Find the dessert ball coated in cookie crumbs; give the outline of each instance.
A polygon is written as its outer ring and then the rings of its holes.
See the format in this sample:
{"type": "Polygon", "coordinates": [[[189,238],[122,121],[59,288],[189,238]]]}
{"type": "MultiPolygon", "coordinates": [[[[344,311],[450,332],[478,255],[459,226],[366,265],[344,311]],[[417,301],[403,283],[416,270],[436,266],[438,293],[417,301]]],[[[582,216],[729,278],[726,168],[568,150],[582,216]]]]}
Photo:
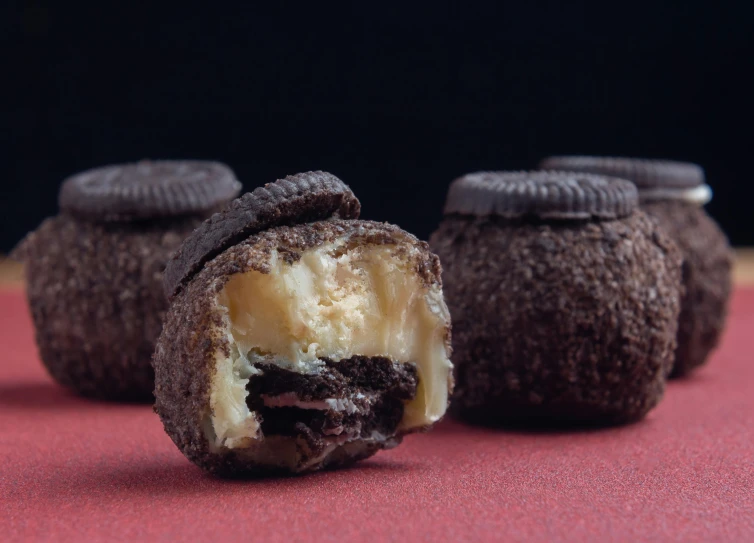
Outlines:
{"type": "Polygon", "coordinates": [[[458,178],[450,187],[443,221],[429,242],[443,264],[444,291],[453,321],[453,359],[457,384],[451,407],[458,416],[470,421],[489,424],[519,423],[543,425],[616,424],[639,420],[661,400],[672,364],[680,300],[680,258],[677,248],[645,214],[637,210],[637,189],[628,181],[589,175],[552,172],[483,172],[458,178]]]}
{"type": "Polygon", "coordinates": [[[151,401],[154,379],[151,359],[168,303],[162,287],[162,273],[168,259],[186,237],[210,215],[238,194],[241,185],[226,166],[217,163],[182,161],[145,161],[135,164],[116,165],[86,171],[67,179],[62,185],[59,196],[60,214],[46,220],[20,243],[13,256],[25,263],[27,293],[41,359],[51,376],[59,383],[85,396],[111,400],[151,401]]]}
{"type": "Polygon", "coordinates": [[[452,385],[449,316],[442,295],[439,261],[422,241],[392,225],[358,220],[360,204],[348,187],[336,177],[324,172],[310,172],[287,177],[243,195],[196,230],[183,244],[165,271],[165,289],[173,298],[154,356],[156,408],[166,431],[185,456],[204,469],[223,477],[306,472],[349,464],[399,444],[404,435],[429,428],[445,414],[452,385]]]}
{"type": "Polygon", "coordinates": [[[683,275],[684,294],[682,298],[674,366],[671,377],[685,376],[706,362],[719,342],[725,327],[732,284],[732,266],[733,254],[725,234],[703,207],[712,198],[711,188],[706,185],[704,171],[700,166],[690,163],[641,159],[602,157],[564,156],[549,158],[542,162],[542,167],[578,171],[586,171],[628,179],[637,185],[641,209],[655,220],[680,249],[683,257],[683,275]]]}

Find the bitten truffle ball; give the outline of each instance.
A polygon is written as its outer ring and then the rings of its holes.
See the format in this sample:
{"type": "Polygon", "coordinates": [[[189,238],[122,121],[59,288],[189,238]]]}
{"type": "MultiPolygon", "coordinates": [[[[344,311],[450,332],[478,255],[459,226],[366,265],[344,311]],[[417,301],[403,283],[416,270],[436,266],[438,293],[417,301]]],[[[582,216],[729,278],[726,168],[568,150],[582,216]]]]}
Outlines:
{"type": "Polygon", "coordinates": [[[144,162],[136,164],[116,165],[86,171],[67,179],[62,185],[59,196],[60,214],[47,220],[19,244],[13,256],[25,263],[27,294],[41,359],[51,376],[59,383],[85,396],[111,400],[151,401],[154,383],[151,359],[168,303],[162,287],[162,273],[168,259],[186,237],[209,216],[239,193],[240,185],[229,168],[217,163],[178,161],[144,162]]]}
{"type": "Polygon", "coordinates": [[[154,357],[156,376],[156,409],[169,436],[189,459],[206,470],[224,476],[255,475],[283,472],[299,473],[348,464],[400,443],[403,435],[428,428],[445,414],[452,385],[450,354],[450,322],[441,287],[439,262],[424,243],[395,226],[358,220],[360,204],[348,187],[335,177],[324,172],[308,172],[271,183],[237,199],[223,212],[214,216],[186,240],[166,270],[164,287],[174,297],[154,357]]]}
{"type": "Polygon", "coordinates": [[[563,156],[547,158],[541,167],[612,175],[633,181],[638,187],[641,209],[654,219],[679,247],[683,257],[683,276],[684,293],[682,299],[674,366],[671,377],[685,376],[707,361],[710,354],[719,343],[725,325],[732,286],[732,251],[724,232],[702,207],[711,200],[712,191],[705,183],[704,170],[696,164],[668,161],[604,157],[563,156]]]}
{"type": "Polygon", "coordinates": [[[458,178],[450,187],[443,221],[429,241],[443,263],[444,291],[453,320],[453,359],[456,371],[456,388],[452,405],[455,413],[466,420],[483,424],[594,425],[625,423],[641,419],[662,397],[672,364],[680,300],[680,256],[676,247],[645,214],[637,210],[636,188],[627,181],[589,175],[549,172],[482,172],[458,178]]]}

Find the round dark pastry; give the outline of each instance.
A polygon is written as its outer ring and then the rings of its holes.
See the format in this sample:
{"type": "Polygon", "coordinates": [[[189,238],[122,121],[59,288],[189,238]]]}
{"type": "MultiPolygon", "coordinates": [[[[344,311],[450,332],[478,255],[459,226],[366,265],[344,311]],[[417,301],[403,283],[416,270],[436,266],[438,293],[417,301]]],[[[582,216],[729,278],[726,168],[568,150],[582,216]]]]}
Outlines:
{"type": "Polygon", "coordinates": [[[166,276],[166,291],[174,294],[154,356],[156,409],[167,433],[187,458],[206,470],[224,476],[253,475],[287,472],[298,473],[348,464],[399,444],[404,435],[428,428],[445,414],[452,382],[450,356],[450,323],[442,292],[439,261],[422,241],[392,225],[358,220],[359,203],[348,187],[329,173],[313,172],[287,177],[239,198],[188,237],[168,268],[182,271],[166,276]],[[208,245],[208,237],[218,244],[217,250],[208,245]]]}
{"type": "Polygon", "coordinates": [[[488,424],[569,425],[603,425],[638,421],[661,400],[672,362],[680,301],[680,254],[675,246],[637,206],[636,188],[627,181],[582,174],[547,172],[486,172],[458,178],[450,188],[444,220],[429,242],[443,263],[444,292],[453,320],[453,357],[456,385],[451,409],[467,421],[488,424]],[[458,206],[465,197],[486,201],[484,208],[458,206]],[[558,197],[570,212],[551,214],[558,197]],[[518,209],[519,213],[496,214],[495,209],[518,209]],[[479,192],[480,179],[485,179],[486,192],[479,192]]]}
{"type": "Polygon", "coordinates": [[[672,377],[684,376],[705,363],[711,353],[718,344],[725,326],[732,283],[732,252],[726,236],[717,224],[702,207],[711,199],[711,190],[705,183],[704,171],[700,166],[690,163],[607,157],[566,157],[550,157],[541,163],[541,167],[563,170],[594,172],[618,176],[632,181],[638,186],[641,208],[656,221],[680,248],[683,258],[683,284],[686,289],[682,298],[677,347],[672,377]]]}
{"type": "Polygon", "coordinates": [[[174,161],[144,162],[94,169],[64,180],[60,193],[61,214],[46,220],[20,243],[12,256],[25,263],[28,299],[35,328],[40,357],[51,375],[57,382],[85,396],[119,401],[152,401],[154,380],[151,358],[168,304],[162,285],[162,275],[166,262],[185,238],[210,215],[238,194],[241,186],[227,167],[216,163],[174,161]]]}

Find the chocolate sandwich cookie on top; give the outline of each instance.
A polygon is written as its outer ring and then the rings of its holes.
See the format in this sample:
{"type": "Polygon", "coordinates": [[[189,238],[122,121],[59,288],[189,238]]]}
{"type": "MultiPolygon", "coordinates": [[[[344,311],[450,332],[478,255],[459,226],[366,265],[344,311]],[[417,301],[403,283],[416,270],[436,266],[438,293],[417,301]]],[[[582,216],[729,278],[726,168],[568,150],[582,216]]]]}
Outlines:
{"type": "Polygon", "coordinates": [[[706,185],[703,168],[695,164],[679,162],[607,157],[563,156],[548,158],[542,162],[541,168],[590,172],[624,178],[634,182],[638,188],[641,208],[649,215],[654,218],[679,247],[683,256],[683,282],[685,289],[682,299],[678,335],[678,344],[672,376],[683,376],[705,363],[710,353],[717,346],[724,328],[732,285],[732,252],[725,234],[702,207],[711,199],[711,189],[706,185]]]}
{"type": "Polygon", "coordinates": [[[426,244],[393,225],[358,220],[360,204],[349,188],[337,178],[325,172],[311,172],[287,177],[243,195],[189,236],[166,268],[165,289],[173,298],[154,356],[156,409],[169,436],[188,458],[206,470],[225,476],[308,471],[347,464],[398,444],[403,435],[429,427],[445,413],[452,384],[450,354],[450,323],[441,288],[439,261],[426,244]]]}
{"type": "Polygon", "coordinates": [[[680,256],[676,247],[645,214],[637,210],[637,189],[628,181],[585,174],[542,172],[480,172],[454,180],[448,192],[444,220],[429,242],[443,263],[444,291],[453,321],[453,358],[456,374],[456,392],[451,406],[460,417],[480,423],[587,424],[613,424],[639,420],[660,401],[672,363],[680,301],[680,256]]]}
{"type": "Polygon", "coordinates": [[[230,169],[219,163],[183,161],[144,161],[133,164],[116,165],[93,169],[73,176],[63,182],[59,195],[60,214],[46,220],[23,240],[13,255],[26,264],[27,294],[36,331],[36,339],[42,361],[55,380],[85,396],[114,400],[151,401],[154,382],[151,358],[168,302],[162,288],[162,273],[168,259],[188,234],[240,192],[241,186],[230,169]]]}

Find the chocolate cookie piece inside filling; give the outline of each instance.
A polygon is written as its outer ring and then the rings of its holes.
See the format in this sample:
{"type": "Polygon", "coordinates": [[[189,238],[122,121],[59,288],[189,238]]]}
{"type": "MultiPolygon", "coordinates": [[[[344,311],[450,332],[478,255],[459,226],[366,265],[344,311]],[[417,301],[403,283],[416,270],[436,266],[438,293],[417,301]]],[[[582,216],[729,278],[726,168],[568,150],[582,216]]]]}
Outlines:
{"type": "Polygon", "coordinates": [[[393,362],[385,357],[354,356],[337,362],[325,359],[323,367],[314,375],[305,375],[270,364],[257,364],[255,368],[261,372],[249,380],[247,402],[248,408],[256,413],[263,434],[301,437],[313,451],[322,448],[328,437],[343,439],[382,439],[395,433],[404,415],[404,403],[415,398],[418,379],[416,366],[412,363],[393,362]]]}

